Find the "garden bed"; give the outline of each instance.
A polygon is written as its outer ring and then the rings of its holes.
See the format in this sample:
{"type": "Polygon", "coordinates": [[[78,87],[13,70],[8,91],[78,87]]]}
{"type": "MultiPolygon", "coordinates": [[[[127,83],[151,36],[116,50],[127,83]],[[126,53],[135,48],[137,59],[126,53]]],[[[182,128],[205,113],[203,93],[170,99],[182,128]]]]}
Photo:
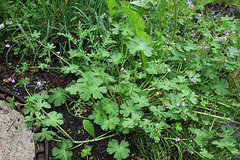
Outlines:
{"type": "MultiPolygon", "coordinates": [[[[108,160],[117,159],[215,159],[224,158],[229,159],[239,157],[240,107],[240,69],[240,31],[240,13],[238,9],[240,5],[237,1],[223,4],[206,1],[170,1],[166,0],[154,2],[149,0],[145,1],[127,1],[107,0],[99,2],[91,1],[78,3],[62,0],[61,2],[39,1],[26,4],[22,3],[12,4],[16,8],[21,6],[24,10],[16,10],[12,13],[7,13],[14,19],[8,19],[2,29],[2,34],[6,40],[2,44],[2,48],[0,56],[0,85],[5,89],[24,97],[27,103],[22,104],[26,126],[33,130],[37,126],[42,130],[33,137],[39,140],[48,139],[49,159],[104,159],[108,160]],[[13,37],[8,30],[16,30],[13,37]]],[[[10,99],[10,106],[14,106],[14,100],[10,99]]]]}

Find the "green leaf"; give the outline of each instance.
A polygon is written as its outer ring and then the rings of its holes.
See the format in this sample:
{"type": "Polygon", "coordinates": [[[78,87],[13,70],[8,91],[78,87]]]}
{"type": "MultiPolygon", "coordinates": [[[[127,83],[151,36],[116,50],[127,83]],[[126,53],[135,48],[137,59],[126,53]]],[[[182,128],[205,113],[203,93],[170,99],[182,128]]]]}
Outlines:
{"type": "Polygon", "coordinates": [[[66,88],[66,92],[67,91],[72,95],[76,95],[78,91],[79,93],[82,86],[82,84],[80,83],[76,83],[72,85],[71,86],[66,88]]]}
{"type": "Polygon", "coordinates": [[[70,149],[68,148],[71,148],[73,144],[72,144],[71,140],[63,140],[62,142],[58,142],[57,144],[59,147],[60,148],[54,147],[52,151],[53,156],[55,156],[55,158],[58,158],[62,160],[71,160],[72,155],[73,155],[71,151],[67,151],[70,149]]]}
{"type": "Polygon", "coordinates": [[[48,128],[43,128],[41,132],[39,133],[34,134],[33,138],[36,140],[37,140],[41,137],[40,141],[42,141],[46,138],[48,141],[52,139],[55,134],[56,136],[56,133],[52,131],[47,131],[48,128]]]}
{"type": "Polygon", "coordinates": [[[54,103],[55,106],[60,106],[66,102],[67,101],[67,97],[68,97],[65,90],[61,88],[58,87],[54,89],[51,89],[48,91],[53,93],[48,100],[49,103],[55,102],[54,103]]]}
{"type": "Polygon", "coordinates": [[[183,47],[186,51],[195,50],[197,49],[197,45],[192,42],[193,41],[187,40],[189,41],[185,42],[185,45],[183,47]]]}
{"type": "Polygon", "coordinates": [[[137,110],[142,108],[139,107],[139,105],[134,105],[134,102],[131,100],[127,100],[126,103],[125,103],[120,106],[122,110],[120,110],[120,112],[124,117],[128,117],[129,115],[133,113],[140,114],[142,113],[137,110]]]}
{"type": "Polygon", "coordinates": [[[121,2],[122,8],[123,9],[123,13],[127,15],[128,16],[128,20],[133,28],[136,30],[144,30],[145,26],[145,24],[142,20],[141,16],[135,11],[132,10],[126,6],[121,2]]]}
{"type": "Polygon", "coordinates": [[[68,51],[70,57],[68,58],[79,57],[84,57],[85,56],[85,52],[84,51],[80,49],[74,50],[70,49],[70,51],[68,51]]]}
{"type": "Polygon", "coordinates": [[[94,138],[95,138],[95,133],[93,124],[88,120],[83,120],[83,126],[86,131],[94,138]]]}
{"type": "Polygon", "coordinates": [[[114,116],[118,116],[119,112],[118,104],[114,102],[113,103],[110,99],[104,98],[101,100],[101,105],[103,110],[110,115],[114,116]]]}
{"type": "Polygon", "coordinates": [[[88,156],[92,155],[91,154],[91,150],[93,146],[86,146],[81,152],[81,156],[82,158],[88,156]]]}
{"type": "Polygon", "coordinates": [[[133,93],[133,95],[131,97],[134,103],[140,104],[139,105],[139,107],[142,107],[140,108],[144,107],[149,106],[148,99],[146,96],[140,96],[136,93],[133,93]]]}
{"type": "Polygon", "coordinates": [[[224,137],[218,141],[214,141],[211,143],[217,145],[218,148],[223,148],[227,147],[227,148],[231,149],[237,145],[236,142],[236,136],[235,138],[233,134],[234,132],[234,128],[233,130],[232,126],[228,125],[227,128],[224,126],[223,126],[220,128],[224,131],[222,132],[224,133],[220,134],[220,137],[224,137]]]}
{"type": "Polygon", "coordinates": [[[121,160],[127,158],[129,155],[130,151],[127,147],[129,146],[129,143],[127,141],[123,140],[122,140],[120,144],[119,144],[117,140],[113,139],[114,140],[109,141],[107,151],[109,154],[113,154],[114,152],[114,158],[118,159],[116,160],[121,160]]]}
{"type": "Polygon", "coordinates": [[[65,74],[72,73],[78,73],[78,70],[79,66],[74,64],[71,64],[68,66],[61,67],[61,69],[65,74]]]}
{"type": "Polygon", "coordinates": [[[228,89],[228,82],[224,79],[220,79],[216,78],[212,83],[212,85],[210,87],[215,90],[215,94],[216,93],[219,95],[226,95],[228,92],[227,87],[228,89]]]}
{"type": "Polygon", "coordinates": [[[47,119],[43,121],[43,124],[47,126],[51,126],[56,127],[58,125],[60,125],[64,123],[62,119],[63,115],[59,113],[55,112],[57,111],[53,111],[49,113],[48,112],[48,117],[47,119]]]}
{"type": "Polygon", "coordinates": [[[132,114],[131,118],[124,118],[123,124],[122,122],[123,127],[128,128],[134,128],[134,126],[137,126],[140,121],[141,117],[140,115],[136,114],[132,114]]]}
{"type": "Polygon", "coordinates": [[[33,33],[31,33],[31,35],[32,37],[37,39],[40,38],[41,32],[37,32],[35,29],[33,33]]]}
{"type": "Polygon", "coordinates": [[[110,116],[107,118],[105,118],[101,126],[102,130],[106,130],[110,129],[111,130],[115,129],[115,127],[119,124],[120,120],[118,117],[110,116]]]}
{"type": "Polygon", "coordinates": [[[101,107],[100,103],[96,103],[93,105],[93,109],[94,109],[92,113],[93,114],[89,116],[90,119],[94,119],[94,123],[101,125],[102,125],[105,120],[106,118],[107,120],[107,117],[102,109],[102,105],[101,107]]]}
{"type": "Polygon", "coordinates": [[[131,41],[127,43],[127,47],[132,55],[134,56],[135,55],[137,51],[141,51],[148,57],[150,57],[152,55],[153,45],[151,42],[145,42],[147,41],[143,38],[140,42],[139,38],[135,37],[135,38],[131,40],[131,41]]]}
{"type": "Polygon", "coordinates": [[[214,157],[215,156],[209,153],[208,152],[204,147],[203,150],[202,148],[200,154],[204,157],[209,159],[213,159],[214,157]]]}
{"type": "Polygon", "coordinates": [[[120,53],[115,53],[117,54],[113,54],[109,60],[107,60],[115,65],[117,65],[121,63],[122,61],[122,54],[120,53]]]}
{"type": "Polygon", "coordinates": [[[35,102],[35,107],[38,111],[42,109],[43,107],[46,108],[51,108],[51,105],[42,99],[38,99],[36,103],[35,102]]]}
{"type": "Polygon", "coordinates": [[[206,146],[209,142],[208,142],[210,137],[206,132],[199,129],[191,128],[188,129],[193,133],[197,135],[196,136],[194,139],[195,142],[202,148],[206,146]]]}
{"type": "Polygon", "coordinates": [[[114,0],[105,0],[105,2],[109,11],[109,14],[111,18],[114,14],[115,14],[116,10],[119,6],[118,1],[114,0]]]}
{"type": "Polygon", "coordinates": [[[80,93],[81,91],[80,95],[82,99],[87,101],[88,100],[89,100],[91,96],[95,99],[101,98],[103,97],[102,93],[106,93],[107,91],[107,90],[106,86],[104,86],[100,87],[100,86],[103,82],[103,80],[96,78],[95,78],[91,80],[85,84],[84,83],[81,87],[80,93]]]}

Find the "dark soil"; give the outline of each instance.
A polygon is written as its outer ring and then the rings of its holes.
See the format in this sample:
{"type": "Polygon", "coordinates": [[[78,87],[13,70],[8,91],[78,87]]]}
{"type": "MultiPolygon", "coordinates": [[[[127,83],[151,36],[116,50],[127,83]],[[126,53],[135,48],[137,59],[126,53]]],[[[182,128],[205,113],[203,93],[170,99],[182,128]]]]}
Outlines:
{"type": "MultiPolygon", "coordinates": [[[[64,88],[73,81],[77,80],[77,77],[73,75],[64,75],[59,72],[55,70],[47,70],[35,69],[31,68],[21,74],[15,74],[15,68],[19,59],[16,57],[9,57],[9,61],[12,64],[10,68],[7,68],[4,55],[0,53],[0,85],[1,87],[17,94],[22,97],[24,97],[28,95],[23,86],[19,85],[15,85],[21,80],[19,79],[28,77],[30,79],[30,83],[26,86],[30,94],[38,93],[42,92],[46,92],[50,89],[58,87],[64,88]],[[38,81],[42,82],[44,81],[48,82],[41,86],[41,91],[37,86],[38,81]],[[13,78],[15,81],[15,83],[9,82],[7,78],[13,78]]],[[[128,139],[128,135],[119,135],[113,137],[83,145],[73,150],[72,149],[73,154],[72,159],[77,160],[83,160],[88,158],[81,158],[81,151],[86,145],[93,146],[91,152],[91,156],[88,157],[89,160],[114,160],[113,155],[109,155],[106,150],[109,141],[114,138],[120,141],[124,140],[128,141],[130,145],[129,148],[131,152],[128,160],[136,159],[140,159],[137,157],[138,153],[137,147],[128,139]]],[[[47,112],[56,111],[63,114],[64,124],[60,126],[75,140],[82,141],[92,139],[92,138],[83,128],[82,123],[83,119],[78,117],[72,116],[68,111],[65,105],[58,107],[52,106],[51,110],[47,110],[47,112]]],[[[48,141],[48,148],[49,160],[53,160],[54,158],[52,155],[52,150],[54,147],[58,147],[56,141],[48,141]]],[[[95,136],[97,137],[105,133],[105,131],[101,130],[100,126],[94,124],[95,136]]],[[[91,107],[87,107],[83,112],[82,116],[87,117],[91,114],[91,107]]],[[[59,66],[59,63],[54,65],[59,66]]],[[[69,106],[70,111],[72,106],[69,106]]],[[[60,137],[64,135],[59,134],[60,137]]]]}

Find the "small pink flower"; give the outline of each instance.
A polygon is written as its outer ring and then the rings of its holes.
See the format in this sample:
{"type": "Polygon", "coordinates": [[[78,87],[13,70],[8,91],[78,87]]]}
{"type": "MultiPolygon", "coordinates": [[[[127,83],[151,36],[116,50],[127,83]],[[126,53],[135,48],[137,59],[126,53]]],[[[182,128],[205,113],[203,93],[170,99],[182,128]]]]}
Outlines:
{"type": "Polygon", "coordinates": [[[40,87],[41,86],[41,82],[37,82],[37,86],[40,87]]]}
{"type": "Polygon", "coordinates": [[[189,77],[190,81],[196,81],[194,79],[190,78],[189,77]]]}
{"type": "Polygon", "coordinates": [[[198,17],[201,17],[203,15],[199,14],[198,13],[198,17]]]}
{"type": "Polygon", "coordinates": [[[185,61],[188,59],[184,58],[184,62],[185,61]]]}
{"type": "Polygon", "coordinates": [[[166,33],[166,37],[169,37],[168,33],[167,35],[166,33]]]}
{"type": "Polygon", "coordinates": [[[142,62],[139,62],[140,65],[142,65],[142,62]]]}
{"type": "Polygon", "coordinates": [[[167,72],[171,72],[171,69],[169,68],[168,67],[167,72]]]}
{"type": "Polygon", "coordinates": [[[176,105],[177,107],[181,105],[179,104],[178,102],[176,105]]]}
{"type": "Polygon", "coordinates": [[[126,14],[125,13],[124,18],[127,18],[128,15],[126,14]]]}
{"type": "Polygon", "coordinates": [[[6,44],[5,47],[9,48],[11,46],[8,44],[6,44]]]}
{"type": "Polygon", "coordinates": [[[60,51],[57,51],[57,54],[60,55],[60,51]]]}
{"type": "Polygon", "coordinates": [[[9,23],[10,25],[14,23],[12,22],[11,20],[9,23]]]}
{"type": "Polygon", "coordinates": [[[205,46],[205,50],[206,49],[209,47],[205,46]]]}
{"type": "Polygon", "coordinates": [[[120,69],[125,73],[126,73],[126,69],[122,68],[120,69]]]}
{"type": "Polygon", "coordinates": [[[197,46],[197,49],[201,48],[199,47],[201,46],[197,46]]]}
{"type": "Polygon", "coordinates": [[[12,79],[12,83],[15,83],[15,81],[16,80],[12,79]]]}
{"type": "Polygon", "coordinates": [[[183,101],[182,106],[186,106],[186,105],[183,101]]]}
{"type": "Polygon", "coordinates": [[[175,138],[175,141],[180,141],[180,138],[175,138]]]}

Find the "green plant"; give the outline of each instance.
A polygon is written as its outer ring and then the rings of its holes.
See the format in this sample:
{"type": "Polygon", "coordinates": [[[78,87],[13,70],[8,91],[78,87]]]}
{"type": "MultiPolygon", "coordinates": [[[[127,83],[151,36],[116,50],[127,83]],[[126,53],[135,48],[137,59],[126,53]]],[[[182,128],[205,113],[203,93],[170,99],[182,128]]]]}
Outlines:
{"type": "Polygon", "coordinates": [[[119,144],[117,140],[113,139],[110,142],[109,140],[107,151],[109,154],[113,154],[114,152],[114,158],[118,159],[116,160],[121,160],[127,158],[129,155],[130,151],[127,147],[129,146],[129,143],[127,142],[128,141],[122,140],[120,144],[119,144]]]}
{"type": "MultiPolygon", "coordinates": [[[[36,134],[35,138],[45,138],[59,141],[59,148],[54,149],[54,155],[58,158],[70,158],[72,149],[76,148],[83,144],[108,138],[118,134],[127,134],[139,131],[139,137],[133,136],[137,142],[143,145],[147,145],[150,149],[140,147],[146,158],[155,159],[164,157],[171,158],[171,153],[179,159],[227,159],[239,156],[239,144],[234,136],[235,130],[231,127],[231,123],[239,124],[239,83],[237,79],[240,67],[239,44],[239,20],[234,20],[230,17],[222,17],[214,22],[203,16],[203,6],[211,1],[204,1],[192,2],[160,0],[134,1],[130,2],[113,0],[105,0],[108,9],[109,19],[108,28],[93,25],[86,28],[86,23],[79,23],[73,32],[67,29],[61,30],[54,36],[64,38],[66,45],[59,54],[57,46],[49,39],[43,39],[39,31],[27,33],[24,28],[18,25],[27,39],[28,47],[35,50],[35,46],[40,47],[43,52],[37,56],[49,58],[44,62],[48,64],[53,56],[58,58],[62,65],[61,72],[65,74],[73,74],[78,76],[78,80],[68,85],[65,89],[59,88],[49,90],[53,95],[29,95],[28,102],[24,111],[27,115],[25,121],[30,129],[32,125],[43,126],[42,133],[36,134]],[[82,109],[91,108],[93,112],[88,118],[108,133],[95,137],[93,124],[88,120],[83,120],[83,127],[94,139],[83,141],[76,141],[65,131],[61,128],[62,120],[62,115],[56,112],[46,112],[44,108],[51,109],[51,102],[55,107],[65,104],[71,114],[80,118],[88,119],[81,116],[82,109]],[[51,130],[53,128],[59,130],[65,137],[60,137],[51,130]],[[74,106],[69,109],[67,100],[74,106]],[[110,132],[116,133],[109,136],[104,136],[110,132]],[[71,110],[78,111],[72,114],[71,110]]],[[[109,142],[107,151],[117,159],[123,159],[129,156],[128,142],[123,140],[120,144],[116,139],[109,142]]],[[[88,147],[81,152],[84,157],[89,156],[92,147],[88,147]]],[[[92,14],[89,3],[87,9],[88,13],[92,14]]],[[[103,2],[98,9],[102,13],[103,2]]],[[[101,17],[101,13],[90,16],[101,17]]],[[[88,2],[94,4],[93,0],[88,2]]]]}

